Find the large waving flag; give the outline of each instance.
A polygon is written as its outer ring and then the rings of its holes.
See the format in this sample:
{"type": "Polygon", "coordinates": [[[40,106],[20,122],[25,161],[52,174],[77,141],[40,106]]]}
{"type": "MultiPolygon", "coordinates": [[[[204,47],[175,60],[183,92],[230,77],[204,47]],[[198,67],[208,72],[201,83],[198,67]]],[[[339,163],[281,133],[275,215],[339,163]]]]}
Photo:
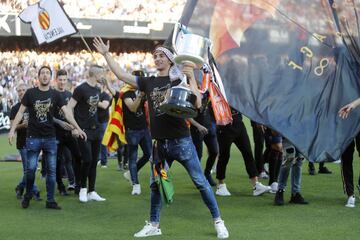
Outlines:
{"type": "Polygon", "coordinates": [[[77,33],[78,31],[76,27],[66,13],[57,0],[42,0],[37,3],[29,6],[20,13],[19,17],[23,22],[31,24],[31,29],[34,36],[38,45],[45,43],[50,43],[54,41],[73,34],[77,33]]]}
{"type": "Polygon", "coordinates": [[[199,0],[189,0],[184,9],[181,23],[188,26],[191,32],[211,38],[213,45],[212,51],[222,78],[229,103],[245,115],[255,121],[266,125],[280,132],[296,146],[311,161],[322,161],[326,159],[338,159],[347,146],[360,130],[360,109],[355,110],[347,120],[340,119],[337,114],[339,108],[360,96],[360,54],[359,47],[360,43],[358,13],[360,3],[351,0],[199,0]]]}

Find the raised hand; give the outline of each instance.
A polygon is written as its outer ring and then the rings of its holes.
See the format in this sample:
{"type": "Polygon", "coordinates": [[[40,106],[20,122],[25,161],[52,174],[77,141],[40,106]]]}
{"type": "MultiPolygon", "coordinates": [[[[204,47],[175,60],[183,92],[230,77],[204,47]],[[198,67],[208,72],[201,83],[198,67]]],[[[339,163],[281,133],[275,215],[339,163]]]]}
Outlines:
{"type": "Polygon", "coordinates": [[[109,53],[110,44],[109,39],[106,44],[105,44],[101,38],[97,36],[93,40],[93,45],[100,54],[105,55],[108,51],[109,53]]]}

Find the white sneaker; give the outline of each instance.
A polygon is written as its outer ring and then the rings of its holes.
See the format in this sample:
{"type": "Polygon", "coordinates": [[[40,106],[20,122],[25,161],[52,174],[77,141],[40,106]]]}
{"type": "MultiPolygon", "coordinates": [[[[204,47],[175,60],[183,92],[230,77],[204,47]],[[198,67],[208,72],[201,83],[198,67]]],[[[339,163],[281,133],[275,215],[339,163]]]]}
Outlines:
{"type": "Polygon", "coordinates": [[[133,189],[131,193],[133,195],[140,195],[141,193],[141,188],[140,184],[134,184],[133,187],[133,189]]]}
{"type": "Polygon", "coordinates": [[[350,196],[347,201],[347,205],[346,203],[345,207],[354,208],[355,206],[355,200],[356,202],[355,196],[350,196]]]}
{"type": "Polygon", "coordinates": [[[146,223],[142,230],[134,234],[134,237],[142,237],[157,236],[162,234],[161,231],[161,229],[152,225],[152,224],[146,221],[145,221],[146,223]]]}
{"type": "Polygon", "coordinates": [[[253,196],[258,196],[262,194],[270,191],[271,189],[271,187],[263,185],[262,183],[258,182],[257,182],[254,187],[253,190],[253,196]]]}
{"type": "Polygon", "coordinates": [[[273,182],[270,186],[271,190],[270,189],[270,193],[275,194],[276,194],[276,193],[278,189],[278,183],[277,182],[273,182]]]}
{"type": "Polygon", "coordinates": [[[130,182],[131,186],[132,185],[131,174],[130,176],[130,171],[128,170],[129,171],[125,171],[123,175],[126,180],[130,182]]]}
{"type": "Polygon", "coordinates": [[[220,239],[225,239],[229,237],[229,234],[227,229],[225,225],[223,220],[219,220],[214,223],[215,229],[217,233],[217,238],[220,239]]]}
{"type": "Polygon", "coordinates": [[[226,186],[226,184],[219,184],[216,191],[216,195],[223,196],[231,196],[231,194],[228,190],[226,186]]]}
{"type": "Polygon", "coordinates": [[[93,201],[91,200],[96,201],[105,201],[106,199],[101,197],[94,191],[91,192],[87,194],[88,201],[93,201]]]}
{"type": "Polygon", "coordinates": [[[106,165],[101,165],[101,168],[108,168],[108,166],[106,165]]]}
{"type": "Polygon", "coordinates": [[[80,202],[84,202],[84,203],[88,201],[87,190],[87,188],[81,188],[79,194],[79,200],[80,202]]]}
{"type": "Polygon", "coordinates": [[[264,171],[262,171],[259,176],[260,178],[264,179],[268,179],[269,178],[268,174],[264,171]]]}

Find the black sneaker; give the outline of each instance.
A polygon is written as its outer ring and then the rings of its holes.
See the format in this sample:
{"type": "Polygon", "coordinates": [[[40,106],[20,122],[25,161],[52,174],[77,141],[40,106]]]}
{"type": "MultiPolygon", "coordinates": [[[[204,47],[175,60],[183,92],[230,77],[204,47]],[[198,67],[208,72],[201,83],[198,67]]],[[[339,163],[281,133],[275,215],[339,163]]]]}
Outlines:
{"type": "Polygon", "coordinates": [[[309,175],[315,175],[315,169],[314,164],[309,162],[308,169],[309,175]]]}
{"type": "Polygon", "coordinates": [[[16,196],[17,199],[22,199],[22,194],[23,196],[24,189],[18,186],[15,188],[16,196]]]}
{"type": "Polygon", "coordinates": [[[280,206],[284,205],[284,191],[283,189],[279,189],[276,193],[274,203],[275,205],[280,206]]]}
{"type": "Polygon", "coordinates": [[[332,170],[331,172],[326,166],[319,168],[318,173],[321,174],[332,174],[332,170]]]}
{"type": "Polygon", "coordinates": [[[50,209],[61,210],[61,207],[55,202],[50,202],[46,201],[46,208],[50,209]]]}
{"type": "Polygon", "coordinates": [[[32,197],[31,195],[25,194],[23,200],[22,199],[21,204],[22,208],[26,209],[27,208],[29,207],[30,201],[32,197]]]}
{"type": "Polygon", "coordinates": [[[298,204],[309,204],[302,196],[300,193],[295,193],[297,194],[292,194],[291,198],[289,202],[289,203],[298,204]]]}
{"type": "Polygon", "coordinates": [[[216,183],[213,179],[211,175],[212,174],[205,174],[205,176],[207,180],[211,186],[216,186],[216,183]]]}

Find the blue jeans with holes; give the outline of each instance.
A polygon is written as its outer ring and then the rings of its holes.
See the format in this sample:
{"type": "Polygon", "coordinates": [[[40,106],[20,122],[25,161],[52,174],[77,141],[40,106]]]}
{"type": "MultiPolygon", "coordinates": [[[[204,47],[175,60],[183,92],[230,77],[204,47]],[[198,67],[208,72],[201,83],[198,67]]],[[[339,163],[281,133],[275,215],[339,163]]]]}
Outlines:
{"type": "Polygon", "coordinates": [[[127,129],[126,132],[126,140],[128,144],[129,164],[129,169],[131,177],[132,183],[135,184],[139,184],[138,177],[138,173],[137,165],[142,165],[143,166],[150,159],[151,155],[152,145],[152,141],[150,133],[147,127],[146,129],[134,130],[127,129]],[[138,160],[138,164],[137,163],[138,150],[138,146],[139,144],[143,152],[143,156],[138,160]]]}
{"type": "MultiPolygon", "coordinates": [[[[160,140],[157,142],[158,152],[160,160],[166,160],[169,166],[170,167],[174,160],[177,160],[187,171],[196,187],[200,191],[202,199],[207,206],[211,213],[213,219],[220,218],[220,213],[216,199],[211,187],[202,172],[201,166],[197,156],[197,153],[192,141],[191,137],[185,137],[183,138],[174,139],[168,140],[160,140]]],[[[160,212],[162,205],[160,193],[154,178],[152,170],[151,183],[150,181],[151,193],[151,200],[150,223],[160,223],[160,212]]]]}
{"type": "Polygon", "coordinates": [[[55,202],[54,195],[56,179],[56,171],[57,143],[56,138],[36,138],[30,137],[26,139],[26,145],[28,150],[27,153],[27,159],[26,182],[26,194],[31,195],[35,179],[35,174],[37,166],[38,158],[41,150],[43,151],[44,159],[46,163],[46,180],[47,202],[55,202]]]}
{"type": "Polygon", "coordinates": [[[291,168],[291,190],[292,194],[299,193],[300,193],[301,189],[301,175],[302,165],[304,158],[301,154],[289,141],[285,139],[283,143],[283,156],[284,156],[282,164],[280,168],[278,184],[278,189],[280,189],[284,190],[286,187],[286,185],[290,170],[291,168]]]}
{"type": "MultiPolygon", "coordinates": [[[[26,179],[27,161],[27,149],[25,148],[21,149],[18,149],[21,157],[23,169],[23,176],[17,187],[17,188],[24,189],[26,188],[26,179]]],[[[33,194],[38,193],[39,191],[35,183],[34,183],[32,191],[33,194]]]]}

